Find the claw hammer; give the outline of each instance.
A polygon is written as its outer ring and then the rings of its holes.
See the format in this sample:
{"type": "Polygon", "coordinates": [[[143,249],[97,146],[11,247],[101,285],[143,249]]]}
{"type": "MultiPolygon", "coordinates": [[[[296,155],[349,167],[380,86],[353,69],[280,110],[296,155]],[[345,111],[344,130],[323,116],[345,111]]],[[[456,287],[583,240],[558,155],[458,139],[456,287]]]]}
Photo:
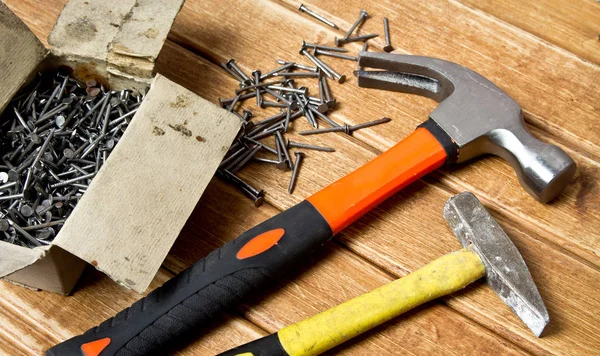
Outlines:
{"type": "Polygon", "coordinates": [[[308,255],[332,237],[384,200],[416,180],[446,164],[463,162],[483,154],[494,154],[504,158],[514,167],[521,185],[538,201],[547,202],[559,195],[574,174],[577,165],[561,148],[537,140],[525,129],[520,106],[502,90],[478,73],[452,62],[426,57],[382,53],[362,52],[359,56],[359,66],[379,69],[375,71],[357,71],[359,86],[425,95],[440,102],[429,118],[405,139],[360,168],[285,211],[252,228],[207,256],[113,318],[48,350],[47,356],[73,356],[146,355],[170,346],[175,338],[186,335],[207,324],[219,313],[244,301],[253,293],[262,290],[271,281],[292,267],[305,261],[308,255]]]}
{"type": "Polygon", "coordinates": [[[460,290],[480,278],[485,277],[490,287],[521,319],[538,338],[549,321],[549,315],[526,264],[511,240],[475,196],[468,191],[449,198],[444,208],[443,215],[464,248],[439,258],[418,270],[408,275],[298,323],[284,328],[275,333],[225,352],[218,356],[309,356],[318,355],[426,302],[460,290]]]}

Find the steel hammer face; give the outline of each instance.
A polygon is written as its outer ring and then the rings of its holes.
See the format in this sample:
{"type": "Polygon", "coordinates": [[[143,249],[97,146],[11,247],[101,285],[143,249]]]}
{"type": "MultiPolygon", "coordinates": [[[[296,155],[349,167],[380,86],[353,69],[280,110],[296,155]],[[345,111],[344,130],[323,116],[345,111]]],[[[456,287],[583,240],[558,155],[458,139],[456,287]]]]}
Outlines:
{"type": "Polygon", "coordinates": [[[473,194],[465,191],[448,200],[444,208],[443,215],[463,246],[470,248],[478,254],[485,267],[487,283],[496,293],[519,317],[532,331],[535,335],[539,337],[549,322],[548,312],[530,273],[518,250],[500,226],[473,194]]]}
{"type": "Polygon", "coordinates": [[[533,137],[526,129],[519,104],[501,89],[479,74],[458,64],[435,58],[405,55],[369,52],[360,52],[358,66],[381,69],[385,71],[357,71],[358,82],[359,86],[422,95],[438,101],[439,105],[430,115],[429,130],[433,126],[450,142],[445,145],[448,156],[447,163],[460,163],[483,154],[494,154],[507,160],[515,170],[521,184],[533,197],[542,202],[547,202],[558,196],[569,182],[576,171],[576,165],[569,155],[557,146],[544,143],[533,137]]]}

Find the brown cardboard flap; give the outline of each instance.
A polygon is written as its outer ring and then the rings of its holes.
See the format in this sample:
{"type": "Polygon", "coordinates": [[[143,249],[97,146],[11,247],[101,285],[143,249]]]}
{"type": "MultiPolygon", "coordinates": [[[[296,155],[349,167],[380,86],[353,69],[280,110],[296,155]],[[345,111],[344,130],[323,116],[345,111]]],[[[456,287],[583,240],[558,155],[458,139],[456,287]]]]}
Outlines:
{"type": "Polygon", "coordinates": [[[70,293],[86,265],[84,261],[56,246],[47,246],[45,249],[45,254],[26,268],[20,269],[4,278],[16,284],[36,289],[41,289],[65,295],[70,293]]]}
{"type": "Polygon", "coordinates": [[[28,80],[40,62],[45,58],[47,51],[43,45],[19,18],[2,2],[0,2],[0,110],[0,114],[4,110],[12,98],[17,92],[28,80]]]}
{"type": "Polygon", "coordinates": [[[109,66],[122,72],[142,78],[151,78],[153,74],[154,63],[166,39],[176,15],[182,7],[184,0],[137,0],[135,5],[131,10],[126,21],[122,23],[121,28],[109,46],[108,60],[109,66]]]}
{"type": "Polygon", "coordinates": [[[86,64],[93,63],[105,67],[106,59],[109,45],[118,33],[123,20],[135,4],[136,0],[103,1],[93,0],[69,0],[63,9],[50,35],[48,40],[55,55],[86,64]]]}
{"type": "Polygon", "coordinates": [[[32,264],[38,260],[44,257],[50,246],[42,246],[31,249],[19,246],[2,241],[0,241],[0,277],[3,277],[32,264]]]}
{"type": "Polygon", "coordinates": [[[63,61],[75,68],[75,75],[85,79],[87,75],[101,76],[108,80],[111,89],[138,88],[137,82],[147,85],[153,77],[154,63],[165,41],[175,17],[185,0],[69,0],[60,15],[49,38],[53,53],[63,61]],[[117,76],[119,80],[112,81],[112,76],[117,76]],[[85,68],[90,72],[78,69],[85,68]]]}
{"type": "Polygon", "coordinates": [[[165,78],[157,74],[149,92],[122,138],[67,221],[54,243],[95,266],[117,281],[139,292],[144,292],[159,268],[179,233],[212,177],[228,148],[239,130],[240,122],[235,116],[165,78]]]}

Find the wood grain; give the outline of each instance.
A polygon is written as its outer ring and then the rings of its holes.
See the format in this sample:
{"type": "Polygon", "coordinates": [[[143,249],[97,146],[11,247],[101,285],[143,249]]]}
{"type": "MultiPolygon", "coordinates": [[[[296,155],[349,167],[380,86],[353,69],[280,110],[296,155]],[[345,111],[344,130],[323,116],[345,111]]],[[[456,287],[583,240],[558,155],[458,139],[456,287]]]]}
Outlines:
{"type": "Polygon", "coordinates": [[[600,65],[600,20],[600,5],[597,1],[587,0],[563,1],[559,0],[525,1],[512,0],[499,2],[488,0],[458,0],[463,4],[496,17],[503,21],[507,22],[571,52],[584,59],[600,65]]]}
{"type": "MultiPolygon", "coordinates": [[[[600,347],[599,303],[599,193],[598,90],[598,67],[525,31],[457,2],[399,2],[390,1],[363,3],[352,1],[342,7],[333,2],[318,1],[306,3],[347,29],[362,7],[374,16],[361,31],[381,33],[381,16],[388,15],[392,28],[393,42],[400,52],[439,56],[471,67],[495,82],[521,103],[535,135],[548,142],[561,144],[580,166],[577,178],[559,200],[547,206],[534,202],[519,186],[510,168],[498,159],[488,158],[429,177],[388,200],[346,231],[294,273],[280,280],[268,296],[247,302],[236,313],[240,315],[221,324],[209,335],[201,338],[181,354],[213,354],[280,328],[405,274],[460,246],[440,215],[443,204],[454,193],[467,189],[474,191],[504,227],[522,253],[550,311],[551,321],[546,336],[537,340],[483,283],[405,315],[332,352],[336,354],[497,354],[529,352],[536,354],[596,354],[600,347]]],[[[309,152],[294,196],[286,193],[288,176],[269,166],[253,163],[240,174],[253,184],[267,189],[268,204],[256,210],[230,187],[213,180],[165,262],[165,268],[175,273],[250,227],[292,205],[379,154],[413,130],[415,125],[424,120],[436,104],[423,98],[371,90],[357,90],[353,78],[343,85],[331,84],[332,91],[341,104],[332,117],[339,121],[362,122],[383,116],[392,116],[392,123],[363,131],[350,138],[332,133],[308,139],[290,135],[292,139],[336,147],[336,153],[309,152]]],[[[162,74],[210,100],[231,96],[237,85],[213,63],[234,56],[245,70],[275,68],[275,58],[301,60],[297,53],[301,39],[329,44],[336,33],[294,10],[298,2],[252,1],[215,2],[187,0],[156,66],[162,74]]],[[[79,333],[132,302],[135,298],[110,282],[101,288],[86,276],[74,297],[55,299],[68,305],[60,311],[76,318],[74,325],[63,325],[59,328],[62,338],[79,333]]],[[[10,311],[9,326],[27,320],[16,329],[36,328],[35,338],[44,339],[59,315],[38,315],[38,293],[8,285],[13,291],[0,305],[10,311]]],[[[5,0],[44,38],[64,0],[50,0],[48,14],[32,17],[35,0],[5,0]]],[[[350,75],[353,64],[328,59],[335,68],[350,75]]],[[[293,133],[309,126],[300,119],[293,124],[293,133]]],[[[17,336],[0,332],[0,344],[17,336]]],[[[170,276],[162,269],[154,283],[159,283],[170,276]]],[[[52,345],[56,337],[38,342],[52,345]]],[[[380,48],[383,42],[379,39],[371,42],[380,48]]],[[[93,272],[100,281],[107,279],[93,272]]],[[[537,11],[529,16],[534,22],[537,11]]],[[[359,50],[359,44],[348,47],[359,50]]]]}

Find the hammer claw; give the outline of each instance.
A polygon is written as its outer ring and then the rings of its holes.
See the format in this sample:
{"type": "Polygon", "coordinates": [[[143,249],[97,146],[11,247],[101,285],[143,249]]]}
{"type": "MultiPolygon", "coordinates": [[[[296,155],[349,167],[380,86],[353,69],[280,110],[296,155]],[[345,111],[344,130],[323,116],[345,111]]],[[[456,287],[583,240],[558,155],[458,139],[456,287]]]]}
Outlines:
{"type": "Polygon", "coordinates": [[[435,79],[423,76],[400,72],[378,71],[361,71],[356,72],[359,82],[359,86],[369,88],[374,88],[413,94],[428,97],[435,100],[439,97],[439,82],[435,79]]]}
{"type": "Polygon", "coordinates": [[[569,155],[557,146],[544,143],[531,135],[525,126],[520,105],[500,88],[480,74],[458,64],[440,59],[418,56],[370,52],[360,52],[358,65],[362,68],[374,68],[380,71],[360,70],[356,72],[359,86],[422,95],[438,101],[439,105],[429,116],[442,131],[442,135],[451,141],[459,154],[455,157],[449,156],[449,163],[460,163],[484,154],[494,154],[507,160],[515,170],[522,186],[539,201],[547,202],[558,196],[569,182],[576,170],[576,165],[569,155]]]}

